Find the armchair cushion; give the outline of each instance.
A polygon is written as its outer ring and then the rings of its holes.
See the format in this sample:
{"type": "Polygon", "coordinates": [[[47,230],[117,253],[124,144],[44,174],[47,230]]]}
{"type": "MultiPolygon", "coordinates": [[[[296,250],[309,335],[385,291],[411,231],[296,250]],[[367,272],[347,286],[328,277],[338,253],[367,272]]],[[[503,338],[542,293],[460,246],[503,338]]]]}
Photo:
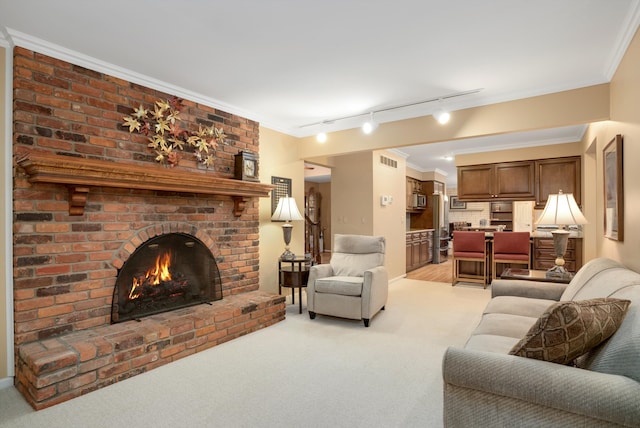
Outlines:
{"type": "Polygon", "coordinates": [[[334,253],[331,258],[330,263],[336,276],[352,277],[356,276],[361,278],[364,274],[364,271],[368,270],[374,267],[382,265],[384,262],[384,254],[377,253],[363,254],[334,253]]]}
{"type": "Polygon", "coordinates": [[[363,276],[356,277],[340,276],[335,276],[327,278],[320,278],[315,281],[315,291],[319,293],[329,293],[350,296],[361,296],[362,292],[363,280],[364,282],[363,276]]]}
{"type": "Polygon", "coordinates": [[[336,235],[334,241],[334,250],[330,262],[334,276],[357,276],[362,277],[365,271],[384,264],[385,244],[385,239],[382,237],[376,237],[353,235],[336,235]]]}
{"type": "Polygon", "coordinates": [[[515,355],[563,364],[567,364],[600,344],[611,336],[620,326],[630,303],[628,300],[605,298],[598,298],[582,301],[557,302],[551,305],[534,324],[527,333],[509,353],[515,355]]]}

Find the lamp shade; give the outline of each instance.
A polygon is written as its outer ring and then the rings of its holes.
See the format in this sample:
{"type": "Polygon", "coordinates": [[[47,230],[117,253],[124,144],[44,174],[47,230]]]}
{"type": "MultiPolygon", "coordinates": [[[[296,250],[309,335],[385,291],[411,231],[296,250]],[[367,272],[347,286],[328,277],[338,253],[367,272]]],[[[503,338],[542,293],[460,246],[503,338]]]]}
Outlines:
{"type": "Polygon", "coordinates": [[[283,221],[288,222],[294,220],[304,220],[300,212],[297,207],[294,197],[281,197],[278,202],[276,209],[271,219],[275,221],[283,221]]]}
{"type": "Polygon", "coordinates": [[[560,190],[558,194],[550,194],[548,197],[547,202],[540,218],[538,219],[537,224],[558,225],[558,226],[569,225],[576,225],[587,224],[588,222],[580,210],[573,196],[571,193],[565,194],[560,190]]]}

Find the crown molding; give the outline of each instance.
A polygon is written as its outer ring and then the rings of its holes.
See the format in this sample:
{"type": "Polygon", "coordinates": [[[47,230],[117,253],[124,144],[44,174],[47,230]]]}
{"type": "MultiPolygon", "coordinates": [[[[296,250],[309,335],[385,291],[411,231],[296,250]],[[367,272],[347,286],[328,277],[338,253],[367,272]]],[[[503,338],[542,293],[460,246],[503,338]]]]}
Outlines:
{"type": "Polygon", "coordinates": [[[11,39],[5,28],[0,28],[0,47],[8,48],[12,47],[11,39]]]}
{"type": "Polygon", "coordinates": [[[261,121],[260,117],[254,113],[232,105],[226,104],[216,99],[204,96],[188,89],[165,82],[107,62],[66,48],[32,36],[10,28],[5,28],[0,34],[4,33],[10,44],[21,47],[61,60],[134,83],[183,98],[204,105],[257,122],[262,126],[284,133],[290,133],[290,131],[276,125],[261,121]]]}
{"type": "Polygon", "coordinates": [[[410,155],[402,151],[401,150],[401,149],[394,148],[390,148],[388,149],[384,149],[387,151],[395,154],[405,159],[407,159],[410,155]]]}
{"type": "Polygon", "coordinates": [[[615,43],[616,49],[611,53],[604,71],[607,81],[611,81],[635,34],[640,23],[640,1],[635,0],[630,4],[628,13],[625,15],[625,19],[623,25],[621,25],[619,33],[615,43]]]}

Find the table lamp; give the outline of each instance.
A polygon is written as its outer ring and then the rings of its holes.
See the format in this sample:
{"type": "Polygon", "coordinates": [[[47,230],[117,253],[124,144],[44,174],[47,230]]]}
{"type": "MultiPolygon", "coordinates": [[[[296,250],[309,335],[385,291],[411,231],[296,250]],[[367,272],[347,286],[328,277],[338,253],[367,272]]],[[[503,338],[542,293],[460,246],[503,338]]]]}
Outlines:
{"type": "Polygon", "coordinates": [[[295,220],[304,220],[298,209],[294,197],[281,197],[271,219],[274,221],[285,221],[285,224],[282,226],[283,230],[285,245],[285,250],[281,256],[281,260],[292,260],[295,258],[295,254],[289,250],[289,245],[291,240],[292,230],[293,226],[288,222],[295,220]]]}
{"type": "Polygon", "coordinates": [[[569,236],[570,232],[564,226],[571,225],[580,225],[588,223],[586,219],[580,210],[573,196],[571,193],[565,194],[560,189],[558,194],[550,194],[542,214],[536,223],[537,224],[557,225],[558,229],[552,231],[554,245],[554,249],[556,257],[554,266],[547,270],[546,275],[547,278],[565,278],[571,276],[564,266],[564,255],[566,251],[569,236]]]}

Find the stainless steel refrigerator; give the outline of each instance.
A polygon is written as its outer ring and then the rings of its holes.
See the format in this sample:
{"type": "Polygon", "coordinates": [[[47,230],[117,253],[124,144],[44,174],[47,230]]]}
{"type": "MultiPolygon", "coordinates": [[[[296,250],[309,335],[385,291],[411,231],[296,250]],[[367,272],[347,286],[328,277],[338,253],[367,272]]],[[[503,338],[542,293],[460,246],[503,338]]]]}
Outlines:
{"type": "Polygon", "coordinates": [[[438,193],[431,196],[432,203],[434,236],[433,243],[433,263],[436,264],[442,263],[446,261],[448,257],[449,237],[448,208],[448,204],[443,194],[438,193]]]}

